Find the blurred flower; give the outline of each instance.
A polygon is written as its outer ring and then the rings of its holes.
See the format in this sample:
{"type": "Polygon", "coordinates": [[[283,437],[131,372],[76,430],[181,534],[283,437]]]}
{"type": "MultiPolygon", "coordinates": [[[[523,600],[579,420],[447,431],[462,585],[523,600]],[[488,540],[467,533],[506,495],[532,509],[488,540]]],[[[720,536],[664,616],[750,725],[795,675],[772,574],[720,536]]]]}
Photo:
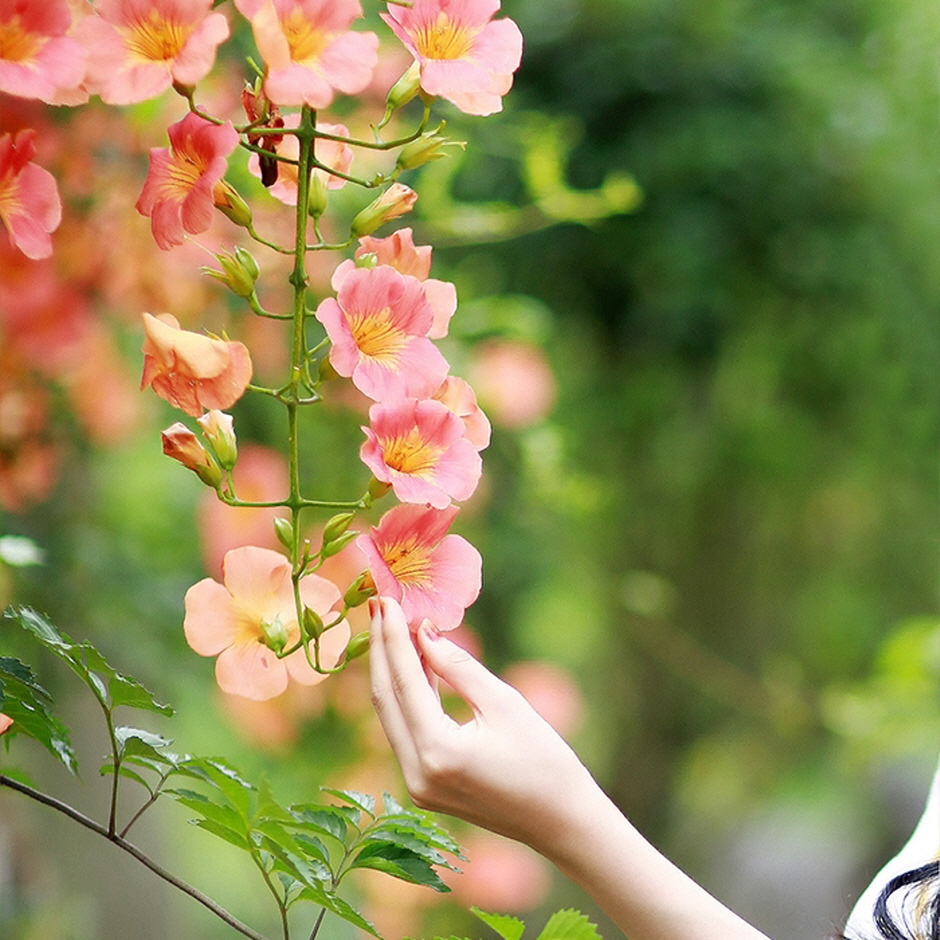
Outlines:
{"type": "Polygon", "coordinates": [[[0,734],[6,732],[13,723],[13,719],[6,715],[7,714],[0,713],[0,734]]]}
{"type": "MultiPolygon", "coordinates": [[[[257,700],[269,699],[284,692],[288,684],[288,676],[303,684],[312,685],[325,678],[310,667],[302,649],[279,660],[268,644],[272,636],[279,636],[284,647],[292,646],[299,639],[290,562],[277,552],[252,545],[228,551],[223,562],[223,584],[207,577],[193,586],[186,592],[184,628],[187,641],[193,650],[203,656],[216,656],[216,678],[223,691],[257,700]]],[[[309,575],[300,582],[301,601],[325,620],[329,619],[331,609],[340,599],[339,590],[332,583],[317,575],[309,575]]],[[[349,639],[349,628],[344,622],[327,631],[320,640],[321,662],[327,668],[338,662],[349,639]]]]}
{"type": "Polygon", "coordinates": [[[143,317],[146,336],[143,346],[144,362],[141,389],[151,386],[158,395],[193,417],[197,417],[207,410],[228,408],[241,397],[251,377],[252,367],[247,348],[242,343],[222,340],[180,329],[178,320],[166,313],[156,317],[144,312],[143,317]]]}
{"type": "Polygon", "coordinates": [[[136,204],[137,211],[150,218],[154,238],[160,248],[166,250],[183,242],[185,232],[196,234],[206,231],[211,224],[214,204],[213,189],[222,179],[227,167],[227,159],[238,143],[238,134],[230,124],[216,125],[192,113],[188,113],[181,121],[168,127],[170,147],[150,149],[150,166],[143,190],[136,204]]]}
{"type": "MultiPolygon", "coordinates": [[[[415,246],[411,228],[405,227],[384,238],[378,238],[367,235],[359,239],[360,244],[355,253],[357,260],[366,254],[375,254],[377,265],[389,265],[400,273],[412,276],[423,282],[426,297],[435,315],[428,336],[432,339],[439,339],[447,334],[449,322],[457,307],[456,289],[452,283],[430,278],[432,246],[415,246]]],[[[338,291],[343,279],[356,268],[355,262],[347,259],[338,266],[331,281],[334,290],[338,291]]]]}
{"type": "Polygon", "coordinates": [[[441,872],[459,903],[476,906],[485,910],[518,913],[532,909],[547,899],[551,886],[551,874],[547,863],[532,850],[521,844],[481,830],[476,830],[462,839],[462,847],[469,860],[461,864],[462,873],[441,872]]]}
{"type": "MultiPolygon", "coordinates": [[[[346,143],[318,138],[315,142],[315,157],[319,163],[347,174],[353,158],[353,151],[346,143]]],[[[298,172],[297,165],[277,161],[277,180],[268,186],[271,194],[287,205],[296,205],[298,172]]],[[[278,155],[294,160],[299,159],[299,141],[295,135],[287,134],[275,145],[274,150],[278,155]]],[[[320,180],[330,189],[338,189],[345,185],[346,180],[315,167],[311,177],[320,180]]],[[[348,129],[342,124],[317,123],[317,130],[337,136],[348,136],[348,129]]],[[[249,169],[258,179],[263,179],[260,154],[254,153],[249,158],[249,169]]],[[[298,127],[299,114],[288,115],[284,122],[285,127],[298,127]]]]}
{"type": "Polygon", "coordinates": [[[512,83],[512,74],[520,64],[522,52],[522,36],[514,21],[507,19],[491,21],[500,6],[499,0],[416,0],[408,5],[389,4],[389,12],[380,15],[421,65],[421,86],[428,94],[444,97],[467,114],[486,115],[502,110],[501,96],[508,92],[512,83]]]}
{"type": "Polygon", "coordinates": [[[194,85],[208,74],[214,64],[217,46],[229,36],[229,26],[223,14],[212,11],[213,0],[97,0],[95,7],[97,15],[83,20],[79,28],[79,38],[89,50],[88,87],[108,104],[120,105],[143,101],[158,96],[174,83],[186,86],[194,85]]]}
{"type": "Polygon", "coordinates": [[[0,5],[0,91],[27,98],[36,98],[51,103],[59,103],[59,94],[77,89],[84,78],[87,52],[79,42],[67,35],[72,24],[72,14],[67,0],[1,0],[0,5]]]}
{"type": "Polygon", "coordinates": [[[438,509],[445,509],[453,500],[462,501],[469,498],[475,489],[482,471],[482,463],[478,451],[464,436],[465,427],[463,421],[443,404],[432,400],[402,399],[391,403],[373,405],[369,411],[370,426],[362,428],[367,438],[360,451],[361,458],[378,480],[391,484],[397,498],[403,502],[428,504],[438,509]]]}
{"type": "Polygon", "coordinates": [[[332,344],[329,361],[339,375],[351,378],[357,388],[376,402],[398,397],[425,398],[440,386],[448,372],[448,365],[442,354],[426,336],[434,317],[418,279],[402,275],[389,266],[381,266],[372,270],[356,269],[342,281],[336,299],[326,298],[317,308],[316,317],[324,326],[332,344]]]}
{"type": "Polygon", "coordinates": [[[387,512],[369,534],[360,536],[356,543],[367,557],[379,594],[389,596],[400,602],[413,630],[425,619],[429,619],[440,631],[452,630],[460,625],[465,610],[478,597],[482,579],[482,560],[478,551],[462,537],[446,533],[458,511],[456,507],[441,510],[411,505],[400,505],[387,512]]]}
{"type": "Polygon", "coordinates": [[[470,379],[481,401],[497,424],[512,428],[526,427],[539,421],[551,411],[557,394],[556,380],[540,348],[532,344],[518,340],[493,340],[476,347],[471,356],[470,379]]]}
{"type": "Polygon", "coordinates": [[[307,686],[294,682],[289,682],[286,690],[280,695],[266,700],[254,700],[228,693],[221,692],[222,707],[231,723],[239,735],[254,747],[270,752],[283,754],[296,744],[301,732],[302,721],[321,712],[327,701],[324,685],[307,686]]]}
{"type": "Polygon", "coordinates": [[[6,228],[14,245],[28,257],[34,259],[44,258],[52,254],[51,232],[55,230],[61,220],[61,204],[54,176],[46,170],[30,162],[35,154],[34,130],[22,129],[14,136],[8,133],[0,136],[0,217],[6,228]]]}
{"type": "Polygon", "coordinates": [[[463,379],[449,375],[434,395],[433,399],[441,402],[464,422],[464,436],[479,450],[485,449],[489,444],[491,436],[491,429],[489,421],[478,405],[473,388],[463,379]]]}
{"type": "Polygon", "coordinates": [[[215,489],[219,487],[223,478],[220,468],[216,461],[186,425],[181,422],[176,422],[161,433],[163,453],[177,460],[197,475],[203,483],[215,489]]]}
{"type": "MultiPolygon", "coordinates": [[[[220,574],[224,555],[234,547],[253,545],[274,549],[279,545],[273,526],[273,518],[283,514],[284,509],[273,507],[261,508],[230,506],[219,500],[213,491],[206,490],[198,510],[198,527],[204,567],[212,575],[220,574]]],[[[233,473],[235,491],[240,499],[253,502],[275,501],[284,498],[289,490],[289,474],[286,460],[278,451],[255,444],[242,445],[233,473]]],[[[333,580],[337,580],[324,570],[323,574],[333,580]]]]}
{"type": "Polygon", "coordinates": [[[579,726],[584,712],[584,700],[577,684],[568,672],[553,664],[531,661],[513,663],[502,674],[503,679],[518,690],[541,716],[564,738],[575,732],[579,726]]]}
{"type": "Polygon", "coordinates": [[[359,0],[235,0],[236,8],[251,21],[256,43],[267,67],[264,89],[271,101],[284,105],[308,105],[315,109],[325,109],[332,102],[335,90],[348,94],[357,94],[369,84],[377,59],[378,37],[372,32],[356,32],[348,29],[352,22],[363,14],[359,0]]]}
{"type": "Polygon", "coordinates": [[[351,233],[355,236],[363,236],[371,233],[387,222],[406,214],[412,210],[418,197],[414,190],[400,183],[394,183],[355,216],[351,224],[351,233]]]}

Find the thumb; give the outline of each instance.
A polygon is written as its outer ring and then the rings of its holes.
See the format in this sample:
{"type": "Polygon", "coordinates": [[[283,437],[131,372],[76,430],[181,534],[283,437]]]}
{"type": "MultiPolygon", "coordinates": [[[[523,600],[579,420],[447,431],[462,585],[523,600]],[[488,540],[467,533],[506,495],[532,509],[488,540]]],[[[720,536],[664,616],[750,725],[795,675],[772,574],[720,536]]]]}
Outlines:
{"type": "Polygon", "coordinates": [[[467,651],[447,638],[428,621],[423,621],[417,632],[418,644],[426,666],[442,680],[450,685],[456,693],[477,711],[485,711],[495,698],[510,688],[493,674],[467,651]]]}

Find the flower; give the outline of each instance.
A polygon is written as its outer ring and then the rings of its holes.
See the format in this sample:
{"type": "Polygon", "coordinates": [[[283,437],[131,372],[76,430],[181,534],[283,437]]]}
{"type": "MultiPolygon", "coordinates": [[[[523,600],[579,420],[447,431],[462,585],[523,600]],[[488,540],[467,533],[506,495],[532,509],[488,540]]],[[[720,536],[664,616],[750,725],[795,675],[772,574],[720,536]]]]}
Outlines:
{"type": "MultiPolygon", "coordinates": [[[[355,253],[357,260],[367,254],[374,254],[378,265],[390,265],[401,273],[413,276],[422,281],[427,299],[434,313],[434,319],[427,336],[432,339],[439,339],[447,334],[449,322],[457,307],[456,289],[451,283],[429,278],[432,246],[415,246],[411,227],[403,227],[384,239],[366,235],[359,239],[360,244],[355,253]]],[[[354,261],[347,259],[338,266],[331,281],[334,290],[338,290],[343,279],[356,267],[354,261]]]]}
{"type": "Polygon", "coordinates": [[[321,302],[315,315],[325,328],[331,342],[330,363],[339,375],[352,378],[353,384],[375,402],[404,397],[425,398],[440,386],[448,372],[448,365],[442,354],[426,336],[433,322],[433,313],[420,282],[415,278],[400,274],[388,265],[370,269],[355,269],[342,281],[336,299],[328,298],[321,302]]]}
{"type": "Polygon", "coordinates": [[[284,105],[308,105],[315,109],[325,109],[332,102],[335,90],[348,94],[357,94],[369,84],[378,55],[378,37],[373,33],[348,30],[352,21],[363,15],[359,0],[235,0],[236,8],[251,21],[256,43],[268,69],[263,89],[272,102],[284,105]]]}
{"type": "Polygon", "coordinates": [[[412,210],[417,199],[417,193],[402,183],[394,183],[354,217],[351,226],[351,233],[357,237],[370,234],[382,225],[412,210]]]}
{"type": "Polygon", "coordinates": [[[218,410],[211,410],[196,419],[215,458],[223,469],[230,470],[234,467],[238,456],[236,436],[234,430],[234,420],[232,416],[218,410]]]}
{"type": "Polygon", "coordinates": [[[228,22],[222,13],[212,12],[213,0],[97,0],[95,7],[97,16],[87,18],[81,22],[80,38],[89,50],[88,87],[107,103],[120,105],[143,101],[158,96],[174,83],[184,86],[194,85],[208,74],[214,64],[216,49],[229,35],[228,22]]]}
{"type": "Polygon", "coordinates": [[[31,162],[35,153],[34,130],[22,129],[14,136],[8,133],[0,136],[0,218],[7,230],[14,245],[30,259],[45,258],[52,254],[51,232],[57,228],[61,220],[61,203],[54,177],[46,170],[31,162]]]}
{"type": "Polygon", "coordinates": [[[545,355],[538,346],[522,340],[499,339],[487,341],[476,348],[471,355],[470,371],[472,383],[496,423],[509,428],[523,428],[534,424],[543,419],[553,408],[557,394],[557,382],[545,355]]]}
{"type": "Polygon", "coordinates": [[[170,148],[151,148],[148,173],[143,190],[136,204],[137,211],[150,218],[154,238],[160,248],[166,250],[184,241],[184,231],[196,235],[210,228],[213,211],[213,189],[222,179],[227,167],[227,159],[238,144],[238,135],[231,124],[216,125],[190,112],[179,122],[169,127],[170,148]]]}
{"type": "Polygon", "coordinates": [[[490,422],[478,404],[473,388],[463,379],[449,375],[434,395],[433,399],[442,403],[464,422],[464,436],[480,451],[489,445],[491,434],[490,422]]]}
{"type": "MultiPolygon", "coordinates": [[[[279,660],[269,642],[292,647],[299,639],[290,561],[277,552],[254,546],[244,546],[227,552],[223,561],[223,584],[206,577],[186,592],[184,630],[187,642],[194,651],[203,656],[216,656],[216,678],[223,691],[257,700],[273,698],[286,690],[289,676],[302,684],[313,685],[325,677],[312,669],[301,649],[279,660]]],[[[340,599],[340,592],[333,583],[317,575],[308,575],[300,581],[301,602],[325,620],[329,620],[331,609],[340,599]]],[[[326,669],[336,666],[349,640],[349,627],[343,622],[329,629],[320,640],[321,663],[326,669]]]]}
{"type": "Polygon", "coordinates": [[[486,115],[502,110],[501,96],[508,92],[512,83],[512,74],[520,64],[522,52],[522,35],[515,23],[510,19],[491,20],[500,6],[499,0],[415,0],[409,6],[389,4],[389,12],[381,16],[420,64],[422,89],[429,94],[444,97],[467,114],[486,115]]]}
{"type": "Polygon", "coordinates": [[[59,103],[60,93],[76,90],[84,79],[87,52],[79,42],[67,35],[72,25],[72,14],[66,0],[0,0],[0,91],[26,98],[37,98],[50,103],[59,103]]]}
{"type": "Polygon", "coordinates": [[[158,395],[193,417],[197,417],[207,410],[228,408],[241,397],[251,378],[252,366],[247,348],[242,343],[223,340],[181,329],[173,315],[165,314],[156,317],[144,312],[143,318],[146,337],[143,345],[144,361],[141,389],[151,386],[158,395]]]}
{"type": "Polygon", "coordinates": [[[164,454],[177,460],[197,475],[203,483],[215,489],[219,488],[223,478],[219,465],[213,457],[198,440],[193,432],[181,422],[176,422],[161,433],[164,454]]]}
{"type": "Polygon", "coordinates": [[[403,502],[429,504],[438,509],[444,509],[454,500],[465,500],[471,496],[479,481],[482,469],[482,461],[475,446],[464,437],[464,422],[442,403],[431,400],[402,399],[392,403],[372,405],[369,412],[370,426],[362,428],[367,438],[360,451],[361,458],[378,480],[391,484],[397,498],[403,502]]]}
{"type": "Polygon", "coordinates": [[[400,505],[388,511],[368,535],[360,535],[356,544],[367,557],[379,594],[392,597],[400,603],[412,629],[416,629],[427,618],[441,631],[453,630],[461,624],[465,609],[479,596],[482,580],[482,559],[478,551],[462,537],[446,533],[458,511],[454,506],[444,510],[412,505],[400,505]]]}
{"type": "MultiPolygon", "coordinates": [[[[314,155],[319,163],[343,173],[348,173],[353,157],[353,150],[346,143],[325,139],[316,139],[314,155]]],[[[271,194],[287,205],[297,205],[298,169],[296,165],[277,160],[277,180],[268,186],[271,194]]],[[[299,158],[299,140],[294,134],[288,134],[279,139],[273,149],[278,155],[294,160],[299,158]]],[[[314,168],[311,178],[320,180],[328,189],[338,189],[345,185],[346,180],[319,168],[314,168]]],[[[317,123],[317,130],[337,136],[349,136],[348,129],[342,124],[317,123]]],[[[263,180],[261,156],[254,152],[249,159],[249,169],[254,175],[263,180]]],[[[298,127],[299,115],[295,113],[287,116],[283,123],[285,127],[298,127]]]]}

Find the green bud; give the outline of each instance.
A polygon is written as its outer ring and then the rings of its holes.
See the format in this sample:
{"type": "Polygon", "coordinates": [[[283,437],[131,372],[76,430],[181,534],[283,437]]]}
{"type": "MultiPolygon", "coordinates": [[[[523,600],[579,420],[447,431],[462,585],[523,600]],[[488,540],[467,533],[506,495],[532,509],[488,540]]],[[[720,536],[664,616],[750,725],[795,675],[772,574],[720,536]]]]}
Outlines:
{"type": "Polygon", "coordinates": [[[405,170],[413,169],[431,161],[447,156],[447,153],[442,149],[446,146],[466,147],[466,141],[452,141],[440,134],[443,122],[441,127],[423,134],[415,140],[404,146],[399,153],[397,160],[398,169],[405,170]]]}
{"type": "Polygon", "coordinates": [[[345,660],[348,662],[365,654],[369,649],[370,639],[370,635],[368,631],[364,631],[353,636],[348,643],[345,654],[345,660]]]}
{"type": "Polygon", "coordinates": [[[278,616],[276,616],[273,621],[261,621],[260,625],[263,633],[266,645],[276,653],[280,653],[285,647],[289,638],[288,631],[278,616]]]}
{"type": "Polygon", "coordinates": [[[232,470],[237,460],[237,444],[233,426],[233,419],[231,415],[217,410],[211,410],[196,419],[202,430],[204,436],[220,466],[226,470],[232,470]]]}
{"type": "Polygon", "coordinates": [[[391,484],[380,481],[373,477],[368,486],[368,495],[373,501],[381,498],[387,494],[391,489],[391,484]]]}
{"type": "Polygon", "coordinates": [[[282,517],[276,517],[273,521],[275,532],[278,539],[287,549],[293,549],[293,539],[294,531],[291,521],[282,517]]]}
{"type": "Polygon", "coordinates": [[[256,281],[260,275],[260,267],[255,259],[250,252],[240,246],[236,246],[234,250],[235,257],[254,280],[256,281]]]}
{"type": "Polygon", "coordinates": [[[325,632],[325,626],[323,621],[317,612],[310,608],[305,606],[303,614],[304,635],[309,638],[317,638],[325,632]]]}
{"type": "Polygon", "coordinates": [[[323,531],[323,543],[325,544],[334,540],[345,533],[355,516],[355,512],[346,512],[335,515],[326,524],[323,531]]]}
{"type": "Polygon", "coordinates": [[[323,559],[334,556],[344,549],[359,533],[355,530],[346,532],[335,539],[331,541],[323,543],[320,554],[323,559]]]}
{"type": "Polygon", "coordinates": [[[346,591],[343,598],[343,603],[346,608],[351,609],[359,606],[377,593],[376,587],[374,581],[370,572],[366,571],[361,574],[346,591]]]}
{"type": "Polygon", "coordinates": [[[373,252],[366,252],[355,258],[355,265],[357,268],[372,269],[376,267],[378,263],[377,253],[373,252]]]}
{"type": "Polygon", "coordinates": [[[236,248],[234,254],[222,252],[216,255],[222,269],[221,271],[206,267],[201,268],[202,272],[224,284],[237,295],[244,298],[249,298],[254,294],[255,286],[260,271],[256,261],[248,252],[240,248],[236,248]]]}
{"type": "Polygon", "coordinates": [[[411,211],[418,196],[413,190],[401,183],[393,183],[390,187],[356,215],[351,225],[351,233],[355,238],[370,234],[387,222],[411,211]]]}
{"type": "Polygon", "coordinates": [[[213,199],[215,207],[237,225],[247,228],[252,225],[252,215],[250,207],[240,195],[228,182],[223,179],[216,183],[213,189],[213,199]]]}
{"type": "Polygon", "coordinates": [[[308,212],[310,216],[316,219],[323,215],[327,207],[328,201],[328,186],[325,180],[318,174],[314,173],[311,178],[308,193],[308,212]]]}
{"type": "Polygon", "coordinates": [[[392,86],[388,93],[386,101],[388,112],[393,111],[414,99],[418,93],[420,86],[420,64],[416,59],[402,76],[392,86]]]}

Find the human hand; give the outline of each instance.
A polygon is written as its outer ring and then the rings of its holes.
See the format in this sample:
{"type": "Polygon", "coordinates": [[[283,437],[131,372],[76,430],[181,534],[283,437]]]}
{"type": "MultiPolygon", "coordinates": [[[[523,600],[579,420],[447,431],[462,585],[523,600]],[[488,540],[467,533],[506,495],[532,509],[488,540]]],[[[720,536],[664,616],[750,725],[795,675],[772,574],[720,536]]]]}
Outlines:
{"type": "Polygon", "coordinates": [[[402,769],[408,791],[417,806],[449,814],[526,843],[550,856],[553,834],[564,830],[567,815],[576,812],[579,795],[597,786],[566,742],[539,716],[520,693],[494,675],[425,620],[413,638],[399,604],[384,597],[372,602],[371,655],[372,694],[377,713],[402,769]],[[444,712],[435,684],[438,677],[446,682],[472,707],[473,718],[461,725],[444,712]]]}

